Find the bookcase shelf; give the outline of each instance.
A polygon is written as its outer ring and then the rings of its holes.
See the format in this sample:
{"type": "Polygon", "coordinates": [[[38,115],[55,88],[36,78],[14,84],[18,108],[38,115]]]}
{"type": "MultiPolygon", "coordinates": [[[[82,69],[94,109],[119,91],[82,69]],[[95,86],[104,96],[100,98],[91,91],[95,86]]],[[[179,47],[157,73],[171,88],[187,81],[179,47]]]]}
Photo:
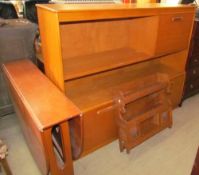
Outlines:
{"type": "Polygon", "coordinates": [[[105,104],[110,104],[114,101],[113,100],[115,94],[114,93],[121,85],[151,74],[158,73],[156,72],[167,74],[171,80],[177,76],[181,75],[182,73],[175,70],[167,66],[160,63],[149,64],[147,63],[141,63],[136,66],[135,65],[131,66],[124,67],[119,69],[105,72],[95,75],[93,75],[86,77],[74,80],[69,81],[65,81],[66,94],[68,98],[69,98],[84,112],[89,111],[89,110],[102,105],[105,104]],[[95,84],[90,83],[93,81],[95,84]]]}
{"type": "Polygon", "coordinates": [[[146,60],[153,57],[145,53],[134,50],[130,48],[119,48],[121,49],[112,50],[88,55],[75,57],[68,59],[63,60],[64,64],[64,79],[67,80],[81,77],[92,74],[97,73],[108,70],[135,63],[146,60]]]}

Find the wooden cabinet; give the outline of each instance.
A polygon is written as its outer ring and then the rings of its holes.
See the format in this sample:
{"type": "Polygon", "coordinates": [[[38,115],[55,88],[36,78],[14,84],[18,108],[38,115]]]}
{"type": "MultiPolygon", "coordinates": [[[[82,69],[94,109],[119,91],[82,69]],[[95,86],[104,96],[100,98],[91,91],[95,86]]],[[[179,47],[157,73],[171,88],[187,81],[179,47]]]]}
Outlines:
{"type": "MultiPolygon", "coordinates": [[[[66,95],[82,112],[82,116],[79,120],[77,125],[81,134],[76,134],[75,139],[83,140],[79,146],[82,150],[82,156],[110,142],[118,137],[113,104],[116,91],[121,85],[138,79],[151,74],[162,73],[167,74],[171,83],[171,89],[170,98],[173,108],[180,102],[184,81],[185,64],[190,40],[194,15],[194,7],[190,6],[172,6],[168,7],[162,4],[144,4],[96,5],[64,5],[53,4],[49,5],[38,5],[39,27],[40,29],[45,70],[46,74],[66,95]]],[[[142,128],[144,132],[145,125],[143,122],[142,128]]]]}
{"type": "Polygon", "coordinates": [[[192,38],[190,46],[188,58],[186,68],[186,80],[184,90],[184,94],[183,98],[185,99],[199,92],[199,48],[199,35],[198,37],[199,31],[199,23],[198,19],[195,19],[194,27],[193,29],[192,38]]]}

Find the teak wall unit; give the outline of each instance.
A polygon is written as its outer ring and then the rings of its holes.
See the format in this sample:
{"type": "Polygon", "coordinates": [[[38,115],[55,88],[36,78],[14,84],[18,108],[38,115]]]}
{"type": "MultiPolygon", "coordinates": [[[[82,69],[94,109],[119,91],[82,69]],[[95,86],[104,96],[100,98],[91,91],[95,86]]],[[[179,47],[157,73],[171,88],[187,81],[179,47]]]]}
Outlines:
{"type": "MultiPolygon", "coordinates": [[[[42,46],[42,51],[44,59],[45,72],[51,81],[81,110],[82,114],[75,122],[71,121],[71,125],[75,125],[74,133],[78,145],[81,149],[81,156],[89,153],[117,138],[117,129],[114,116],[113,97],[114,99],[114,89],[121,85],[130,81],[135,80],[150,74],[159,73],[167,74],[170,80],[170,98],[173,108],[177,107],[181,99],[185,76],[185,67],[191,34],[195,13],[195,7],[179,5],[175,6],[168,6],[161,4],[138,4],[80,5],[66,5],[52,4],[50,5],[37,5],[42,46]]],[[[76,157],[80,156],[80,152],[76,157]]]]}

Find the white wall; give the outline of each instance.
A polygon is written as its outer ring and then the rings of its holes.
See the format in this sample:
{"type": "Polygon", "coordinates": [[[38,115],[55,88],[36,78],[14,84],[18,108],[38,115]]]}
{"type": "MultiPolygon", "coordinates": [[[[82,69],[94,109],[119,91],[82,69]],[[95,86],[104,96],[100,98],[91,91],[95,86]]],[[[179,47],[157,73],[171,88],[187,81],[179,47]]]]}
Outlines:
{"type": "Polygon", "coordinates": [[[161,0],[161,2],[165,3],[174,4],[178,4],[180,0],[161,0]]]}
{"type": "MultiPolygon", "coordinates": [[[[182,1],[180,0],[161,0],[161,2],[165,3],[176,4],[182,1]]],[[[199,2],[199,0],[195,0],[197,1],[198,4],[199,2]]]]}

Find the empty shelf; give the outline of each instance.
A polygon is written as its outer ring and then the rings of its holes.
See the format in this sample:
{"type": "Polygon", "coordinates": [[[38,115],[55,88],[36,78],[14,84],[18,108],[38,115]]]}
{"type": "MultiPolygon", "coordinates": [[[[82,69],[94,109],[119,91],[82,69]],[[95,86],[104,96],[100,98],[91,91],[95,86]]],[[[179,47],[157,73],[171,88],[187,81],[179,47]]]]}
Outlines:
{"type": "Polygon", "coordinates": [[[70,58],[64,59],[64,79],[67,80],[76,78],[96,73],[112,69],[139,62],[150,58],[152,57],[142,52],[138,52],[130,48],[122,48],[120,49],[119,49],[108,51],[93,54],[89,55],[81,56],[70,58]]]}

